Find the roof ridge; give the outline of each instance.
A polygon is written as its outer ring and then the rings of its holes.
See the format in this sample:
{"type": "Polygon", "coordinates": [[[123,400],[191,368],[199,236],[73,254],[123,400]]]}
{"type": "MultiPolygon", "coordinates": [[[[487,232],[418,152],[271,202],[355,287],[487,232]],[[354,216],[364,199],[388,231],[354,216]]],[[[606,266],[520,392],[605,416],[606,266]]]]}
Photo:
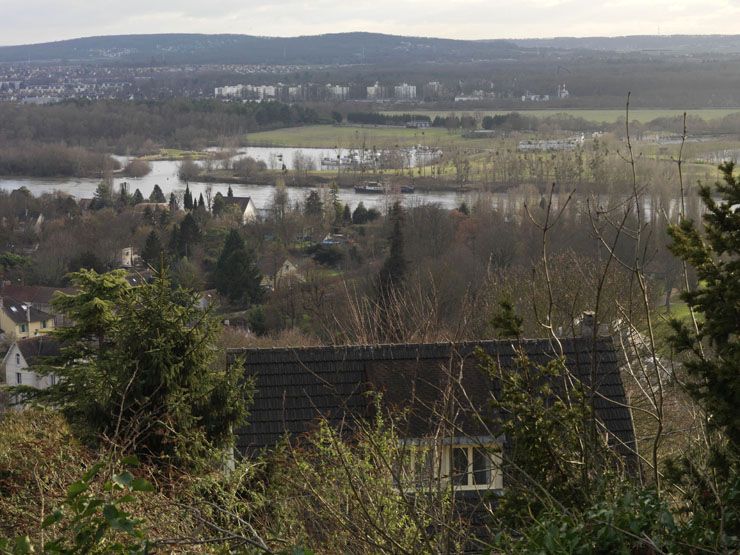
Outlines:
{"type": "MultiPolygon", "coordinates": [[[[378,343],[338,345],[297,346],[281,347],[248,347],[228,348],[226,353],[245,353],[249,352],[272,353],[289,353],[299,351],[307,352],[312,351],[341,350],[363,350],[397,348],[420,348],[462,346],[471,346],[483,344],[514,344],[518,343],[525,344],[553,343],[550,338],[523,338],[521,339],[488,339],[453,341],[443,341],[424,343],[378,343]]],[[[563,338],[559,341],[575,342],[580,343],[593,341],[592,337],[575,336],[563,338]]],[[[598,336],[595,340],[595,345],[611,341],[611,336],[598,336]]]]}

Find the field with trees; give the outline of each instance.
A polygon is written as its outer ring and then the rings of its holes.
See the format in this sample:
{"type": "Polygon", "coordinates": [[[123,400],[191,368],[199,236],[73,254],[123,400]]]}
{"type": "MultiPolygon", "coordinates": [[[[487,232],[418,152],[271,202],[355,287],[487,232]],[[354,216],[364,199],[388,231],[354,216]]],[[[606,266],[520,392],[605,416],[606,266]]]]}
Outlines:
{"type": "MultiPolygon", "coordinates": [[[[436,110],[403,110],[403,112],[413,115],[426,116],[432,119],[438,116],[443,117],[454,115],[459,117],[472,116],[479,120],[486,116],[505,115],[516,112],[522,115],[541,119],[559,115],[582,119],[595,124],[607,123],[612,124],[624,119],[625,115],[623,108],[601,109],[576,108],[572,109],[536,109],[502,110],[468,109],[461,105],[460,109],[436,110]]],[[[654,109],[644,108],[632,109],[631,116],[633,120],[645,123],[659,119],[673,119],[682,117],[683,112],[687,112],[688,116],[708,121],[719,120],[727,116],[740,114],[740,108],[706,108],[674,109],[658,108],[654,109]]],[[[385,114],[393,115],[397,113],[393,111],[384,111],[385,114]]]]}

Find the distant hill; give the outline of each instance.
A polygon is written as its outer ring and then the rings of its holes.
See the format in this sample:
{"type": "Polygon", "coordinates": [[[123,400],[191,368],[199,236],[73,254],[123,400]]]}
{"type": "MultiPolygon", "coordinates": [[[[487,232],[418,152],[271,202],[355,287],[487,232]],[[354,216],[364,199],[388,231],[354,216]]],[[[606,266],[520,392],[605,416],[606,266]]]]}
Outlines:
{"type": "Polygon", "coordinates": [[[572,50],[576,49],[618,52],[653,51],[660,51],[678,53],[722,53],[733,54],[740,53],[740,35],[670,35],[666,36],[650,35],[637,35],[633,36],[609,37],[561,37],[545,39],[515,39],[511,41],[519,46],[529,48],[554,48],[572,50]]]}
{"type": "Polygon", "coordinates": [[[524,49],[509,41],[472,41],[398,36],[370,33],[341,33],[287,38],[240,35],[170,34],[105,36],[83,38],[38,44],[0,47],[0,62],[42,62],[57,61],[80,62],[117,62],[133,64],[165,63],[170,64],[206,64],[213,63],[236,64],[280,64],[284,65],[428,62],[450,62],[503,59],[517,57],[524,49]]]}

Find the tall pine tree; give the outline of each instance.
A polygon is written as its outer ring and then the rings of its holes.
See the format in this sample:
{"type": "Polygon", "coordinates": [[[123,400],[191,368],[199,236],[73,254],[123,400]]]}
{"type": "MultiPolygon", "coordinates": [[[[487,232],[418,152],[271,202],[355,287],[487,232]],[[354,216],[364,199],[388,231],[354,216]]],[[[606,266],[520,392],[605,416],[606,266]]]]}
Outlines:
{"type": "Polygon", "coordinates": [[[39,371],[52,372],[62,379],[47,389],[35,389],[27,393],[60,411],[83,439],[94,443],[104,437],[128,446],[134,453],[157,462],[185,463],[213,448],[218,450],[233,445],[233,430],[245,417],[245,394],[238,371],[225,372],[216,362],[218,329],[215,321],[200,309],[198,295],[172,287],[166,276],[159,274],[153,282],[130,287],[122,270],[104,274],[84,270],[70,276],[76,292],[72,295],[60,294],[54,301],[55,309],[69,318],[70,325],[53,331],[64,347],[62,353],[39,371]]]}
{"type": "Polygon", "coordinates": [[[402,284],[406,273],[407,266],[404,254],[403,217],[404,217],[403,210],[398,200],[394,204],[389,213],[389,218],[393,225],[391,234],[389,238],[389,254],[380,272],[378,280],[381,295],[387,294],[390,290],[399,288],[402,284]]]}
{"type": "Polygon", "coordinates": [[[216,265],[214,278],[214,282],[219,293],[225,296],[234,304],[250,304],[259,302],[262,296],[261,281],[261,276],[252,255],[246,246],[238,231],[232,229],[228,235],[216,265]]]}
{"type": "Polygon", "coordinates": [[[668,229],[673,242],[670,246],[671,251],[694,268],[700,285],[695,289],[684,293],[682,297],[691,308],[702,316],[697,330],[683,322],[675,319],[671,322],[674,331],[672,342],[676,349],[689,355],[684,365],[695,380],[690,385],[692,394],[710,416],[710,425],[726,434],[736,454],[740,454],[740,180],[733,175],[734,163],[728,162],[720,166],[724,181],[715,185],[715,190],[708,186],[701,186],[700,196],[706,208],[703,218],[703,233],[688,219],[668,229]]]}
{"type": "Polygon", "coordinates": [[[149,198],[150,202],[161,203],[165,203],[166,199],[159,185],[156,183],[149,198]]]}
{"type": "Polygon", "coordinates": [[[159,269],[161,256],[163,250],[161,242],[157,233],[153,229],[147,237],[141,256],[145,263],[150,266],[159,269]]]}
{"type": "Polygon", "coordinates": [[[144,202],[144,199],[142,194],[140,190],[137,188],[134,193],[131,200],[131,204],[134,205],[144,202]]]}
{"type": "Polygon", "coordinates": [[[183,199],[184,209],[190,211],[193,209],[193,199],[188,184],[186,184],[186,188],[183,199]]]}

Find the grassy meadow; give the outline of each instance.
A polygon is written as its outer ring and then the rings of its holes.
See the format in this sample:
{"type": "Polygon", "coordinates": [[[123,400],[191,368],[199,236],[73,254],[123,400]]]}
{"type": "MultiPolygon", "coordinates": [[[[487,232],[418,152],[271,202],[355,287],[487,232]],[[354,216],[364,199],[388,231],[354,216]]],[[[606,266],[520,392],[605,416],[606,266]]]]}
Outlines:
{"type": "MultiPolygon", "coordinates": [[[[454,114],[458,116],[471,115],[481,118],[488,115],[502,115],[516,111],[524,115],[542,118],[559,114],[564,114],[575,117],[579,117],[595,123],[614,123],[625,116],[625,109],[532,109],[510,110],[488,110],[463,109],[459,110],[412,110],[403,112],[415,115],[425,115],[431,118],[454,114]]],[[[660,117],[666,117],[681,116],[685,110],[674,109],[631,109],[630,114],[631,120],[639,121],[644,123],[660,117]]],[[[740,108],[707,108],[703,109],[685,109],[688,115],[700,117],[705,120],[716,120],[731,114],[740,112],[740,108]]],[[[386,111],[385,114],[393,114],[399,112],[386,111]]]]}
{"type": "Polygon", "coordinates": [[[368,148],[386,148],[424,144],[428,146],[447,145],[465,141],[466,145],[472,141],[462,139],[457,131],[452,133],[441,128],[413,129],[384,127],[354,126],[312,125],[301,127],[287,128],[249,134],[247,138],[250,145],[257,146],[274,146],[308,148],[312,147],[333,148],[356,148],[364,145],[368,148]]]}

